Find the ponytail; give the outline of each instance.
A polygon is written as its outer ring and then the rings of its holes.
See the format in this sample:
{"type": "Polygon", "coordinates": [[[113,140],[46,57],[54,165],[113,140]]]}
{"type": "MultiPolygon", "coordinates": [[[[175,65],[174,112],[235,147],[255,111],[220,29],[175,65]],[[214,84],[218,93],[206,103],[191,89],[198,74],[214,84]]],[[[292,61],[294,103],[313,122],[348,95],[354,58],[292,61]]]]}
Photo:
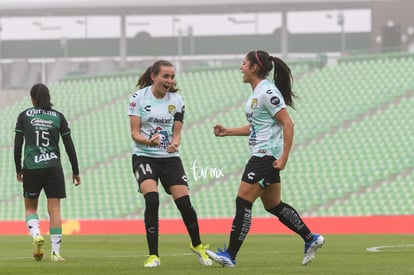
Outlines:
{"type": "Polygon", "coordinates": [[[286,104],[294,109],[294,105],[293,98],[298,98],[292,90],[293,77],[292,76],[291,71],[289,67],[284,61],[277,57],[274,57],[270,56],[269,59],[273,61],[274,65],[274,74],[273,79],[275,84],[280,91],[281,92],[286,104]]]}
{"type": "Polygon", "coordinates": [[[50,101],[50,95],[48,87],[44,84],[38,83],[33,86],[30,91],[30,95],[32,99],[34,99],[36,108],[47,110],[51,110],[51,109],[53,105],[50,101]]]}
{"type": "Polygon", "coordinates": [[[149,66],[144,73],[140,76],[136,85],[136,87],[140,89],[145,87],[148,86],[152,85],[152,81],[151,76],[152,66],[149,66]]]}

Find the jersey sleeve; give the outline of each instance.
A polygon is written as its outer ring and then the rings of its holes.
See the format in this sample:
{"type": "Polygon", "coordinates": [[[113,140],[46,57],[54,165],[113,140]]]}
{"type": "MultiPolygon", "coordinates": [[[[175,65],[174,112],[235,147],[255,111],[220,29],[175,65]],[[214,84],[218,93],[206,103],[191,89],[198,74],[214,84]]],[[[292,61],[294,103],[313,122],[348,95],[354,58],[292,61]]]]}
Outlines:
{"type": "Polygon", "coordinates": [[[184,99],[180,96],[178,96],[177,103],[177,110],[174,116],[174,121],[179,121],[183,123],[184,121],[185,106],[184,99]]]}
{"type": "Polygon", "coordinates": [[[72,171],[74,175],[78,175],[79,173],[79,168],[77,156],[75,148],[70,133],[71,135],[71,129],[70,131],[69,125],[65,117],[62,113],[59,113],[60,119],[60,126],[59,130],[62,137],[62,140],[64,144],[65,149],[67,153],[72,167],[72,171]]]}
{"type": "Polygon", "coordinates": [[[287,107],[286,106],[284,100],[280,93],[277,91],[272,89],[268,89],[265,93],[261,95],[261,101],[265,108],[269,113],[272,117],[278,112],[282,109],[287,107]]]}
{"type": "Polygon", "coordinates": [[[24,136],[23,117],[24,115],[22,111],[18,116],[15,128],[15,132],[14,151],[14,157],[16,173],[21,173],[22,169],[21,164],[21,160],[22,148],[24,141],[24,136]]]}
{"type": "Polygon", "coordinates": [[[24,135],[22,132],[16,131],[15,135],[14,146],[14,157],[16,173],[21,173],[22,170],[21,163],[22,148],[24,141],[24,135]]]}
{"type": "Polygon", "coordinates": [[[65,117],[62,113],[59,113],[60,119],[60,126],[59,130],[62,137],[71,133],[71,131],[69,127],[69,125],[65,117]]]}
{"type": "Polygon", "coordinates": [[[70,161],[72,168],[72,173],[75,175],[79,175],[79,166],[76,152],[75,147],[73,143],[72,139],[70,135],[66,135],[62,137],[62,138],[64,145],[66,151],[70,161]]]}
{"type": "Polygon", "coordinates": [[[17,119],[16,125],[15,128],[15,132],[24,133],[23,119],[24,113],[22,113],[24,112],[20,113],[17,119]]]}
{"type": "Polygon", "coordinates": [[[137,116],[141,117],[141,113],[140,102],[140,95],[139,91],[136,91],[130,98],[127,113],[128,116],[137,116]]]}

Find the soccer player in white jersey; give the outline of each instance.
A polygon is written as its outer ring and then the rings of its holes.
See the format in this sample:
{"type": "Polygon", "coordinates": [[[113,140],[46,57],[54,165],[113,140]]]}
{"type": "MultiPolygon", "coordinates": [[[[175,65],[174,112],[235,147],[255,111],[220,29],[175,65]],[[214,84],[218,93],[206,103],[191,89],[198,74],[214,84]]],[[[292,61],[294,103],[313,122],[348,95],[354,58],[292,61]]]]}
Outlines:
{"type": "Polygon", "coordinates": [[[260,198],[266,211],[276,216],[287,227],[302,237],[305,243],[303,265],[307,264],[314,258],[316,250],[325,242],[323,236],[311,232],[294,208],[281,200],[281,182],[279,172],[285,168],[293,142],[294,125],[285,106],[294,107],[293,99],[295,95],[292,90],[292,77],[290,69],[281,59],[271,56],[266,51],[252,51],[246,55],[240,68],[243,78],[243,82],[250,84],[253,90],[245,106],[247,125],[236,128],[227,128],[221,125],[215,125],[213,130],[216,137],[235,136],[249,136],[249,146],[251,157],[245,167],[236,199],[236,213],[233,221],[228,248],[217,252],[207,250],[207,254],[213,259],[225,267],[235,267],[237,254],[250,229],[252,216],[252,206],[256,199],[260,198]],[[274,67],[273,82],[266,78],[274,67]]]}
{"type": "Polygon", "coordinates": [[[197,216],[190,200],[187,179],[178,151],[184,117],[184,102],[182,97],[178,94],[175,79],[175,72],[172,64],[165,60],[158,60],[141,75],[136,86],[138,90],[134,92],[130,99],[127,113],[130,119],[130,126],[131,136],[134,142],[132,161],[132,166],[139,188],[145,199],[145,206],[144,219],[149,255],[144,263],[144,267],[156,267],[161,265],[158,249],[159,229],[159,193],[158,182],[160,182],[166,192],[171,195],[182,217],[191,239],[190,248],[198,257],[201,265],[211,265],[212,261],[205,252],[208,246],[201,243],[197,216]]]}

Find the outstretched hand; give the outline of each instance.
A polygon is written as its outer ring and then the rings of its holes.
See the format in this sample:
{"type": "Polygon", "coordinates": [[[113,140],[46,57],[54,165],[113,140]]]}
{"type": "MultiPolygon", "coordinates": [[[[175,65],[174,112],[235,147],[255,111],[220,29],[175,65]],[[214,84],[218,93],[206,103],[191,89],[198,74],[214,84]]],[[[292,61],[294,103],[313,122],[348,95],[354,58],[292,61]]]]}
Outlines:
{"type": "Polygon", "coordinates": [[[213,132],[215,136],[219,137],[223,137],[227,135],[227,128],[223,127],[225,126],[219,125],[215,125],[213,128],[213,132]]]}

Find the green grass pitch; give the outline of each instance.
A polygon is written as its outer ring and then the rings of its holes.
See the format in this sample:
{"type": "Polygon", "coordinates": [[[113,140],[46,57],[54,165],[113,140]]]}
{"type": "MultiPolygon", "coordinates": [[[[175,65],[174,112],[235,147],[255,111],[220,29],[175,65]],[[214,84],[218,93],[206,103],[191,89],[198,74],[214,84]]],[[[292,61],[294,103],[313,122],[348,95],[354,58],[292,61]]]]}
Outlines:
{"type": "MultiPolygon", "coordinates": [[[[189,249],[189,237],[185,235],[160,235],[160,250],[161,266],[156,268],[144,268],[143,263],[147,254],[145,235],[72,235],[64,236],[62,244],[61,253],[66,259],[65,263],[50,263],[50,251],[49,236],[45,236],[45,255],[43,261],[37,263],[32,257],[31,237],[27,236],[0,236],[0,274],[144,274],[238,274],[358,274],[414,274],[414,235],[325,235],[326,240],[325,244],[318,252],[313,262],[306,266],[301,265],[303,254],[303,242],[297,235],[286,234],[284,235],[249,235],[244,244],[238,256],[236,268],[223,268],[216,263],[208,267],[200,265],[197,258],[189,249]],[[369,252],[367,248],[372,248],[378,252],[369,252]]],[[[227,244],[228,235],[202,235],[203,243],[209,243],[212,250],[227,244]]]]}

